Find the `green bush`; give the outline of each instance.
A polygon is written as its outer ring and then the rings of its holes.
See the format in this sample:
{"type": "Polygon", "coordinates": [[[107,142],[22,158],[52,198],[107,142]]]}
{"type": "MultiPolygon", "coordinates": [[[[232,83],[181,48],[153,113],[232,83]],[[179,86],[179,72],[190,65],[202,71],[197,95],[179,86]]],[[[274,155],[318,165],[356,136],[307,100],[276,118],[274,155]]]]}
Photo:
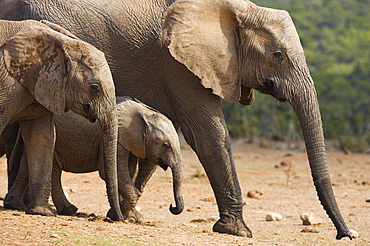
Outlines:
{"type": "Polygon", "coordinates": [[[352,137],[354,136],[346,137],[342,136],[339,141],[341,150],[342,149],[347,149],[351,151],[351,152],[364,153],[369,151],[369,139],[365,137],[352,137]]]}

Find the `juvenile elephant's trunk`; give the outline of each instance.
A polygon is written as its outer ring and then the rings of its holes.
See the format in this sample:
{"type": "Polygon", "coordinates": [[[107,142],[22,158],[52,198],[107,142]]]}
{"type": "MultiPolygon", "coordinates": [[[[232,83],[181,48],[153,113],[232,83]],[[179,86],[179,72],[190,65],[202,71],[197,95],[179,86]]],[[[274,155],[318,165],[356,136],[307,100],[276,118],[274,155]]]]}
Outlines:
{"type": "Polygon", "coordinates": [[[115,108],[110,112],[111,116],[104,118],[100,120],[103,130],[104,161],[105,173],[105,179],[108,198],[111,209],[109,215],[112,220],[118,221],[123,220],[123,217],[120,209],[119,200],[118,188],[117,167],[117,133],[118,129],[117,122],[117,116],[115,108]]]}
{"type": "Polygon", "coordinates": [[[352,240],[352,236],[343,219],[335,199],[332,187],[328,170],[324,137],[319,106],[317,99],[316,92],[312,83],[305,83],[300,93],[295,94],[290,102],[294,109],[300,122],[306,146],[311,172],[318,196],[321,203],[330,218],[333,222],[337,230],[337,239],[341,239],[343,237],[348,237],[352,240]]]}
{"type": "Polygon", "coordinates": [[[173,180],[173,186],[174,196],[176,205],[174,208],[171,203],[169,210],[170,209],[171,214],[177,215],[180,214],[183,210],[184,209],[184,205],[182,193],[181,188],[182,178],[181,165],[180,167],[181,163],[182,162],[177,163],[171,168],[172,172],[173,180]]]}

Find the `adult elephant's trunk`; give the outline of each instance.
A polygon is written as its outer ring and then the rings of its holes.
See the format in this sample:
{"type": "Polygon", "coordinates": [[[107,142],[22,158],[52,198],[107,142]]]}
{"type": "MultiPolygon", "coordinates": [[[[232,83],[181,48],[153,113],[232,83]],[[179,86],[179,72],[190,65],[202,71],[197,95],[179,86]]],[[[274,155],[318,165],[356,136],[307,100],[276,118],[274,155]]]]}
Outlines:
{"type": "Polygon", "coordinates": [[[171,204],[169,209],[172,214],[176,215],[180,214],[183,210],[184,209],[184,205],[182,193],[181,188],[182,179],[181,162],[177,162],[179,163],[175,163],[175,165],[171,167],[173,179],[173,185],[174,197],[176,205],[175,207],[171,206],[173,205],[171,204]]]}
{"type": "Polygon", "coordinates": [[[123,220],[123,217],[120,209],[119,200],[118,188],[117,167],[117,133],[118,129],[117,122],[117,116],[115,107],[107,118],[103,117],[100,121],[101,125],[103,129],[104,163],[105,171],[105,179],[108,198],[111,209],[109,215],[112,220],[118,221],[123,220]]]}
{"type": "Polygon", "coordinates": [[[313,83],[305,83],[301,93],[295,93],[290,102],[294,109],[300,122],[306,146],[311,172],[316,190],[320,201],[325,210],[337,229],[337,234],[336,238],[340,239],[347,236],[352,240],[352,236],[343,219],[335,199],[328,170],[324,137],[320,112],[316,92],[313,83]]]}

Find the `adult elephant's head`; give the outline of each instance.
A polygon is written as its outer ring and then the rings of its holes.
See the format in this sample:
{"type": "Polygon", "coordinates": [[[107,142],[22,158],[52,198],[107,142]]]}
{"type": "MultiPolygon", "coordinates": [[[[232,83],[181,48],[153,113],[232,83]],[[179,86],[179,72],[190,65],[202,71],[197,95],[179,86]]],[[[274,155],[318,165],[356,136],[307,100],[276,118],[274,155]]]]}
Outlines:
{"type": "Polygon", "coordinates": [[[104,130],[104,146],[110,146],[105,149],[104,157],[107,169],[107,188],[110,202],[113,209],[117,213],[114,219],[122,219],[119,207],[117,182],[116,153],[117,131],[117,122],[114,83],[106,60],[103,53],[91,45],[76,38],[65,29],[53,24],[54,30],[48,27],[38,27],[34,26],[25,28],[17,33],[2,46],[5,66],[11,76],[25,87],[32,94],[36,101],[51,112],[59,115],[66,111],[71,110],[84,116],[92,122],[98,120],[104,130]]]}
{"type": "Polygon", "coordinates": [[[251,104],[253,100],[253,89],[272,95],[280,101],[287,101],[293,106],[301,125],[305,141],[313,178],[320,201],[337,229],[337,240],[346,236],[352,238],[351,234],[342,218],[334,197],[327,168],[326,153],[320,112],[313,81],[310,75],[300,40],[292,20],[286,11],[277,10],[259,7],[249,1],[239,0],[179,0],[169,7],[164,14],[162,24],[162,42],[167,45],[172,56],[199,77],[204,87],[212,89],[213,93],[232,103],[239,102],[243,104],[251,104]]]}

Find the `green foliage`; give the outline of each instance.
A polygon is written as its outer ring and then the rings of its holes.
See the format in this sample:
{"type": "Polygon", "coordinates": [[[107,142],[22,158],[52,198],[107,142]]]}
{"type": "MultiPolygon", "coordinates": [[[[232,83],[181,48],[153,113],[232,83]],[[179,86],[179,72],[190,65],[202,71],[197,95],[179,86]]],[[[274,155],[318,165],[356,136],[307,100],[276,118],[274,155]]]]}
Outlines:
{"type": "Polygon", "coordinates": [[[353,152],[365,152],[368,150],[369,146],[368,142],[369,140],[362,136],[358,137],[354,137],[350,136],[352,137],[340,137],[339,144],[340,142],[340,148],[343,149],[348,149],[353,152]]]}
{"type": "MultiPolygon", "coordinates": [[[[287,10],[293,18],[304,48],[306,57],[318,94],[326,138],[335,139],[346,137],[358,138],[362,136],[368,136],[370,131],[370,10],[370,0],[312,0],[308,1],[286,0],[251,0],[258,5],[267,7],[287,10]]],[[[270,138],[276,137],[285,139],[300,136],[300,130],[290,107],[276,102],[268,96],[258,95],[254,104],[245,108],[240,105],[223,105],[231,136],[238,137],[251,135],[262,136],[270,138]]]]}

